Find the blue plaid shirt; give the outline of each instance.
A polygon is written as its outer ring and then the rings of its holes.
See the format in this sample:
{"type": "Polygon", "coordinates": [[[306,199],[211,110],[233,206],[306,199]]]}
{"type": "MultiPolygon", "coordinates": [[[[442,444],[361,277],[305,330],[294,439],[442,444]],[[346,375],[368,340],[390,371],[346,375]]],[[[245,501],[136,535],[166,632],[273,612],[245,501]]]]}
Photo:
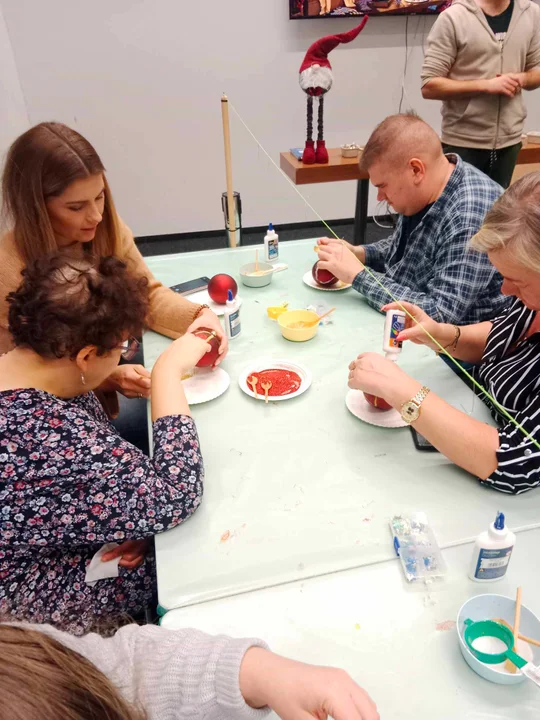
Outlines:
{"type": "MultiPolygon", "coordinates": [[[[480,228],[487,213],[503,190],[484,174],[453,154],[449,158],[456,166],[442,194],[408,238],[402,260],[396,261],[395,256],[403,229],[403,216],[399,218],[394,234],[388,238],[365,246],[366,264],[396,299],[412,302],[420,307],[434,320],[462,324],[471,324],[494,318],[507,306],[509,300],[500,293],[502,279],[491,264],[486,254],[479,253],[468,248],[468,242],[480,228]]],[[[352,286],[365,297],[370,305],[377,309],[391,301],[391,296],[365,271],[358,274],[352,286]]]]}

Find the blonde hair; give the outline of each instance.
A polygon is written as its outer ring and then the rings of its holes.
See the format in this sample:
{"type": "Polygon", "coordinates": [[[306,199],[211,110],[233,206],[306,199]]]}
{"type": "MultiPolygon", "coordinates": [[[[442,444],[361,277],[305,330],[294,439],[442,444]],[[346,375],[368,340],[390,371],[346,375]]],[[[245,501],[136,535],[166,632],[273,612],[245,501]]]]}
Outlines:
{"type": "Polygon", "coordinates": [[[2,214],[5,220],[12,225],[16,245],[24,262],[28,264],[41,256],[56,250],[57,245],[46,205],[47,198],[61,195],[74,181],[102,173],[104,184],[105,204],[102,222],[98,226],[95,237],[91,244],[92,253],[98,256],[118,255],[120,247],[119,221],[105,173],[105,168],[95,149],[81,134],[63,124],[54,122],[43,122],[28,130],[13,142],[7,154],[2,180],[3,209],[2,214]]]}
{"type": "Polygon", "coordinates": [[[509,187],[488,212],[480,231],[470,240],[470,246],[475,250],[485,253],[507,249],[511,249],[514,260],[526,267],[540,273],[540,170],[526,175],[509,187]]]}
{"type": "Polygon", "coordinates": [[[27,627],[1,623],[0,630],[0,720],[96,720],[146,720],[146,713],[130,705],[106,676],[89,661],[45,633],[27,627]]]}
{"type": "Polygon", "coordinates": [[[366,173],[376,162],[386,159],[391,159],[393,167],[398,168],[406,165],[411,158],[427,154],[435,158],[443,154],[441,142],[435,131],[421,118],[415,112],[410,112],[389,116],[377,126],[371,135],[361,155],[360,162],[360,169],[366,173]]]}

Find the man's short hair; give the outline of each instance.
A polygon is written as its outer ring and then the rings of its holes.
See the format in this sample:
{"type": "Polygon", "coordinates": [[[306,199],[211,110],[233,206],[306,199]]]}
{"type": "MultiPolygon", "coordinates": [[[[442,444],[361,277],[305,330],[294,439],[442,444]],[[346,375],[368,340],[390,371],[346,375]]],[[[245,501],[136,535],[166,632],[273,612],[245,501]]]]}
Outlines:
{"type": "Polygon", "coordinates": [[[437,157],[442,151],[441,141],[435,131],[421,118],[413,112],[389,116],[377,126],[371,135],[361,155],[360,162],[360,169],[366,173],[375,163],[389,157],[395,167],[405,166],[412,157],[437,157]]]}

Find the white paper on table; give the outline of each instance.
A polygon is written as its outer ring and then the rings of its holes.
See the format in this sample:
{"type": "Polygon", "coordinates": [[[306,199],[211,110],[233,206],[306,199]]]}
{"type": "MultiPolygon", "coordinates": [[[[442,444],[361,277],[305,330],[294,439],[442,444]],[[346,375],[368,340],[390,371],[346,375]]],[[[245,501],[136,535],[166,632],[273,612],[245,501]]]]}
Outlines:
{"type": "Polygon", "coordinates": [[[101,547],[93,557],[87,569],[86,573],[85,580],[88,585],[93,586],[101,579],[113,578],[118,577],[120,557],[114,559],[106,562],[101,561],[101,557],[107,552],[119,546],[118,543],[106,543],[101,547]]]}

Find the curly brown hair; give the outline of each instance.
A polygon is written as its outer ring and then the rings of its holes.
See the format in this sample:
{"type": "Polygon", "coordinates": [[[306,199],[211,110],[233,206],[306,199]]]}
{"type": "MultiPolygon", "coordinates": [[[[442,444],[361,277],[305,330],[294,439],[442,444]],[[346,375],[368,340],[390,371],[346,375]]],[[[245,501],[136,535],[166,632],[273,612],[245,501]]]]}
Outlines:
{"type": "Polygon", "coordinates": [[[145,324],[149,306],[147,279],[130,273],[125,262],[113,257],[100,258],[88,257],[73,260],[60,251],[37,259],[22,272],[23,280],[18,289],[6,297],[9,306],[9,329],[16,346],[29,348],[45,358],[75,358],[80,350],[88,346],[96,346],[98,355],[106,354],[118,346],[130,335],[139,335],[145,324]]]}

